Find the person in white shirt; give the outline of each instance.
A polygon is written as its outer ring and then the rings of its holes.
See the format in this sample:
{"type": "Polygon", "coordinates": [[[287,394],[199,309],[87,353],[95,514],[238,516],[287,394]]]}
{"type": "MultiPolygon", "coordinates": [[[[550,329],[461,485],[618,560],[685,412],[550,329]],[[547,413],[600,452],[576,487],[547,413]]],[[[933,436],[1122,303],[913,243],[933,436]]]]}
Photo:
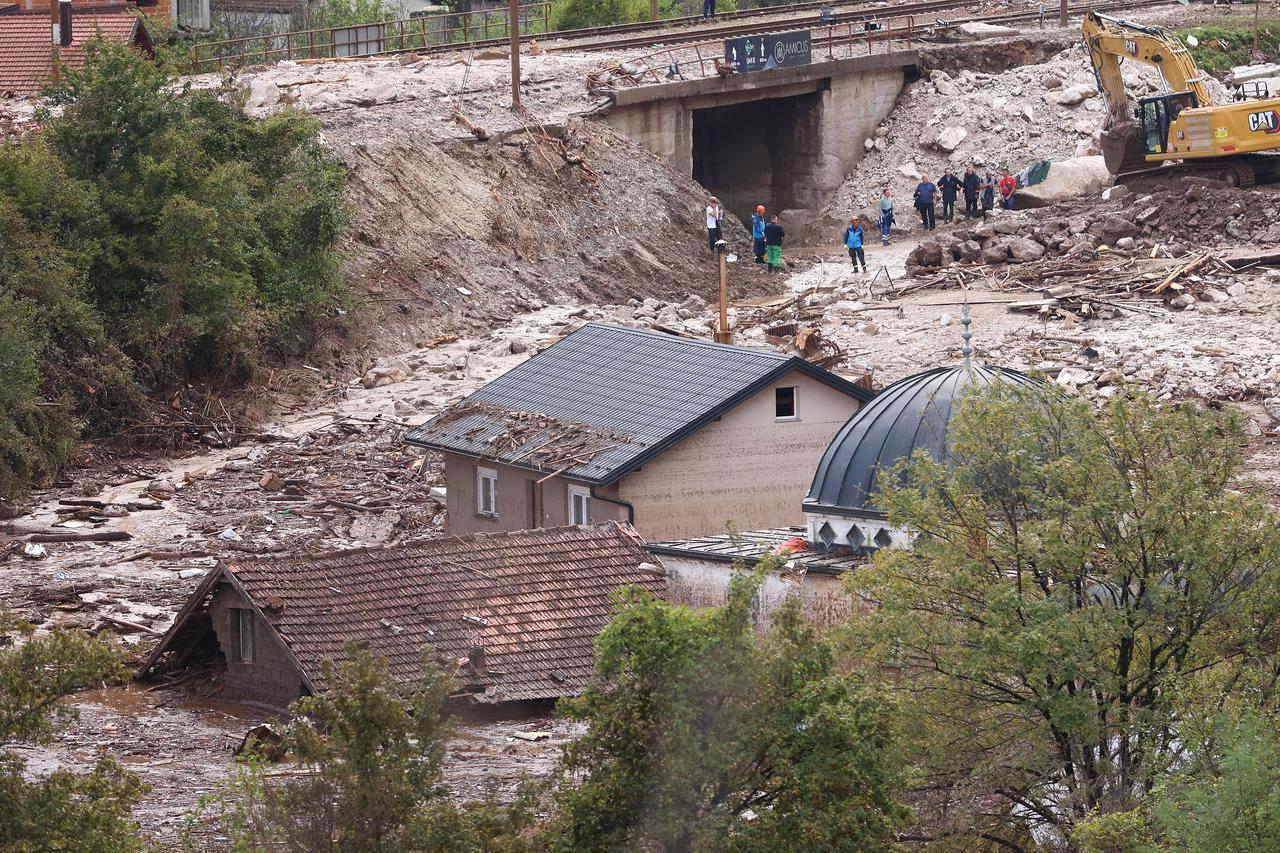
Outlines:
{"type": "Polygon", "coordinates": [[[722,237],[720,228],[721,208],[717,198],[712,196],[706,208],[706,224],[709,247],[713,255],[716,253],[716,244],[722,237]]]}

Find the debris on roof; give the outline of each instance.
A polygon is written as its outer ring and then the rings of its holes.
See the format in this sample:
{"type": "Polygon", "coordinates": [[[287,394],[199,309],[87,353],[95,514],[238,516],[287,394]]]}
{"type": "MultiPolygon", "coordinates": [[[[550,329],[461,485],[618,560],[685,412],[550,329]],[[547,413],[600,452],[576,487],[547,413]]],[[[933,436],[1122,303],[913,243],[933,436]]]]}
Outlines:
{"type": "Polygon", "coordinates": [[[867,390],[799,358],[761,349],[724,345],[627,327],[590,323],[490,383],[406,436],[410,443],[538,470],[563,473],[575,479],[598,484],[609,484],[777,379],[797,370],[864,401],[873,395],[867,390]]]}
{"type": "Polygon", "coordinates": [[[645,544],[645,550],[655,555],[730,563],[741,562],[748,568],[754,567],[769,556],[780,557],[806,571],[818,574],[840,574],[864,565],[869,559],[870,549],[835,548],[828,550],[817,550],[809,548],[805,540],[805,527],[780,527],[651,543],[645,544]]]}

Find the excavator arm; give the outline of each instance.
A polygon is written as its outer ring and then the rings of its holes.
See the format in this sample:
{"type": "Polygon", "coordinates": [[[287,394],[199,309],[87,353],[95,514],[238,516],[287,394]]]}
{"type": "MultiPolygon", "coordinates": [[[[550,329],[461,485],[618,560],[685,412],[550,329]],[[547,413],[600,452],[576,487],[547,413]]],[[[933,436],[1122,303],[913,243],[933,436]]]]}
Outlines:
{"type": "Polygon", "coordinates": [[[1143,25],[1090,11],[1085,15],[1082,27],[1084,37],[1098,84],[1108,106],[1108,124],[1113,126],[1131,120],[1132,116],[1120,69],[1120,58],[1127,58],[1157,68],[1169,92],[1190,92],[1194,94],[1198,106],[1210,106],[1212,102],[1202,74],[1184,44],[1172,33],[1162,27],[1143,25]]]}

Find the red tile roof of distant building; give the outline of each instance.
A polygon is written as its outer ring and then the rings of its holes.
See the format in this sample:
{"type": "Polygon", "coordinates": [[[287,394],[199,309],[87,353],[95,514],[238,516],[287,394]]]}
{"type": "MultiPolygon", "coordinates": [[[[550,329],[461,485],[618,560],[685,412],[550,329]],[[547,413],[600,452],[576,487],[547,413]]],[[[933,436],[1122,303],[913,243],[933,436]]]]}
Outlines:
{"type": "MultiPolygon", "coordinates": [[[[51,22],[48,13],[24,13],[0,15],[0,94],[33,95],[50,78],[52,66],[51,22]]],[[[98,6],[73,6],[72,45],[59,49],[61,64],[76,71],[84,67],[86,44],[100,33],[105,39],[133,45],[149,55],[153,54],[151,39],[132,5],[98,6]]]]}

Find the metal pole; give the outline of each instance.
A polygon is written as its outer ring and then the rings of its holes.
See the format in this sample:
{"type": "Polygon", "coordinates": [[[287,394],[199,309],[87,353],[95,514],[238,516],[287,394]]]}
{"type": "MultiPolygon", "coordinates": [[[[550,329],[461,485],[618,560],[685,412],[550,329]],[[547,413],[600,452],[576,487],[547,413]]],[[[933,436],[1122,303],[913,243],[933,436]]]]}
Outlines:
{"type": "Polygon", "coordinates": [[[519,24],[519,0],[510,0],[509,13],[512,99],[512,111],[521,111],[520,80],[520,47],[519,24]]]}
{"type": "Polygon", "coordinates": [[[1260,62],[1262,59],[1259,49],[1259,11],[1262,0],[1255,0],[1255,16],[1254,27],[1253,54],[1252,58],[1254,62],[1260,62]]]}
{"type": "Polygon", "coordinates": [[[1060,0],[1059,17],[1059,26],[1063,28],[1068,27],[1068,0],[1060,0]]]}

